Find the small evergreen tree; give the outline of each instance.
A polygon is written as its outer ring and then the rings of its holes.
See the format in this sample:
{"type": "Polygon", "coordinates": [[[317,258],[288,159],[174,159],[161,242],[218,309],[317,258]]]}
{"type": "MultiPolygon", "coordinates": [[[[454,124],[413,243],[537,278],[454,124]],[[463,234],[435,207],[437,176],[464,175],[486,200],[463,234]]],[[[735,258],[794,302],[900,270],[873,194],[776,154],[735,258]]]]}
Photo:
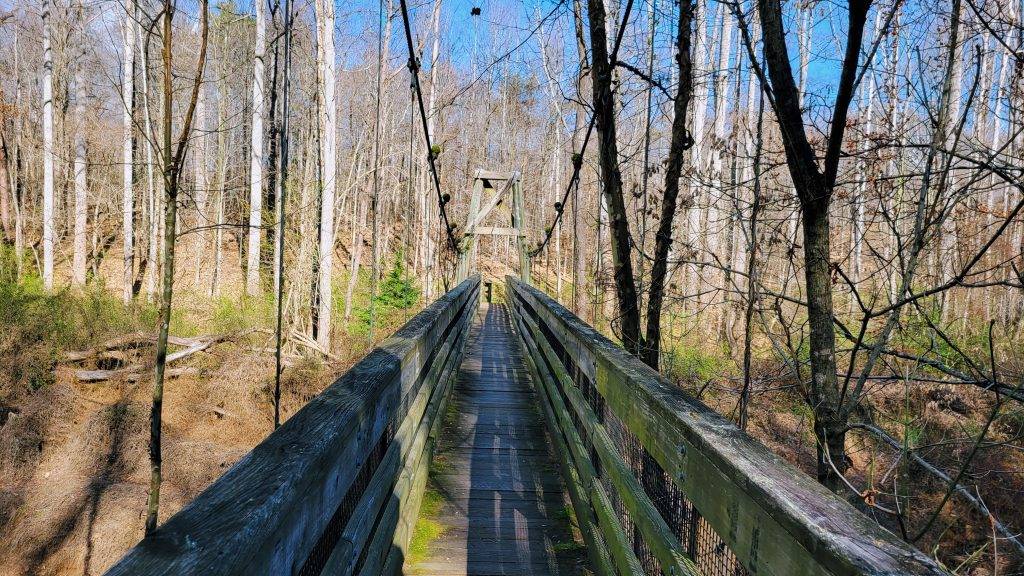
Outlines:
{"type": "Polygon", "coordinates": [[[409,309],[417,303],[420,297],[419,289],[412,278],[408,275],[403,251],[395,253],[394,263],[383,280],[380,284],[378,293],[367,307],[358,309],[356,313],[359,321],[354,328],[362,334],[368,333],[371,317],[371,308],[373,309],[374,321],[379,324],[382,320],[386,323],[394,311],[409,309]]]}
{"type": "Polygon", "coordinates": [[[380,291],[376,298],[377,312],[382,315],[392,309],[407,309],[414,305],[420,297],[419,291],[415,284],[408,274],[403,251],[396,252],[393,266],[380,286],[380,291]]]}

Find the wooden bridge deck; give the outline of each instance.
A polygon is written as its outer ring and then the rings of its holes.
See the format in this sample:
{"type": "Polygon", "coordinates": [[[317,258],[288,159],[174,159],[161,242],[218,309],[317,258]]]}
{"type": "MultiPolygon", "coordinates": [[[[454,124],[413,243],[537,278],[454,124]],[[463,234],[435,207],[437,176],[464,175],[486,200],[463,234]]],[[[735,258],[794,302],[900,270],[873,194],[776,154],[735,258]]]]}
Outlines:
{"type": "Polygon", "coordinates": [[[420,520],[442,529],[441,536],[426,543],[426,555],[411,556],[404,569],[405,574],[472,575],[588,574],[582,566],[585,554],[574,539],[569,524],[570,508],[564,497],[563,484],[546,433],[535,391],[506,306],[485,304],[473,328],[431,468],[430,489],[440,496],[441,505],[432,511],[424,507],[420,520]]]}

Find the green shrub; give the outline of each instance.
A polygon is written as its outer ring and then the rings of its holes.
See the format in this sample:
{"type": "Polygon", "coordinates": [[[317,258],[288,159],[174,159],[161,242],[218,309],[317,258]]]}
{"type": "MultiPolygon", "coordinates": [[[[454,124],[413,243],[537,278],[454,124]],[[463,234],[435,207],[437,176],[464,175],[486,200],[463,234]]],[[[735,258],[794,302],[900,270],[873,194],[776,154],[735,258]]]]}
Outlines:
{"type": "Polygon", "coordinates": [[[680,341],[667,355],[663,371],[672,378],[687,382],[702,382],[726,377],[734,367],[733,362],[723,350],[708,350],[702,346],[680,341]]]}
{"type": "Polygon", "coordinates": [[[56,365],[63,351],[88,348],[115,336],[143,329],[152,329],[156,319],[155,307],[144,304],[125,306],[120,299],[107,292],[101,283],[93,283],[79,292],[66,288],[46,292],[37,276],[25,275],[19,283],[5,272],[0,272],[3,279],[0,283],[0,390],[13,386],[36,390],[54,382],[56,365]]]}
{"type": "Polygon", "coordinates": [[[275,295],[268,293],[261,296],[245,297],[238,299],[223,296],[218,298],[214,304],[213,316],[206,331],[219,334],[226,334],[242,332],[246,330],[258,327],[272,327],[276,320],[275,295]]]}

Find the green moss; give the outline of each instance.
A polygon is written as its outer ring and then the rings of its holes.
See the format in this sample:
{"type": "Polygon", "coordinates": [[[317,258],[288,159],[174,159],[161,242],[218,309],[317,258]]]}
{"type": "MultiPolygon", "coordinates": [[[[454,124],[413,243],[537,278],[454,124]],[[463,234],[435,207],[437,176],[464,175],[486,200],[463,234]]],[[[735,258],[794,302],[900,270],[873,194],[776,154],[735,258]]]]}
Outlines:
{"type": "Polygon", "coordinates": [[[446,501],[445,497],[432,487],[428,487],[424,493],[421,505],[420,516],[436,516],[440,511],[446,501]]]}
{"type": "Polygon", "coordinates": [[[564,553],[580,551],[584,549],[584,545],[571,539],[570,541],[555,542],[553,545],[553,550],[557,553],[564,553]]]}
{"type": "Polygon", "coordinates": [[[575,513],[571,506],[566,505],[556,512],[557,517],[562,520],[575,527],[578,527],[578,525],[575,513]]]}
{"type": "Polygon", "coordinates": [[[435,519],[445,502],[445,497],[429,486],[424,492],[419,515],[410,542],[407,559],[407,563],[414,564],[424,561],[429,558],[431,544],[444,533],[447,528],[435,519]]]}

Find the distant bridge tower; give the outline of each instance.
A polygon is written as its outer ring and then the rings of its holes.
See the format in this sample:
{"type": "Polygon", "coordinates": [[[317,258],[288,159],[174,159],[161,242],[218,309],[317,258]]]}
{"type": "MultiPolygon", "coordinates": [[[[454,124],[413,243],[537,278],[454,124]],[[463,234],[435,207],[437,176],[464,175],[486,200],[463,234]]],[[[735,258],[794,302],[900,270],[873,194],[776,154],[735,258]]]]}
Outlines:
{"type": "Polygon", "coordinates": [[[457,276],[459,282],[467,278],[477,266],[478,237],[482,235],[503,236],[515,237],[519,256],[520,276],[525,283],[530,283],[530,259],[524,227],[524,205],[519,172],[497,172],[479,169],[475,172],[472,194],[458,263],[457,276]],[[483,226],[484,222],[510,191],[512,198],[510,209],[511,227],[483,226]]]}

